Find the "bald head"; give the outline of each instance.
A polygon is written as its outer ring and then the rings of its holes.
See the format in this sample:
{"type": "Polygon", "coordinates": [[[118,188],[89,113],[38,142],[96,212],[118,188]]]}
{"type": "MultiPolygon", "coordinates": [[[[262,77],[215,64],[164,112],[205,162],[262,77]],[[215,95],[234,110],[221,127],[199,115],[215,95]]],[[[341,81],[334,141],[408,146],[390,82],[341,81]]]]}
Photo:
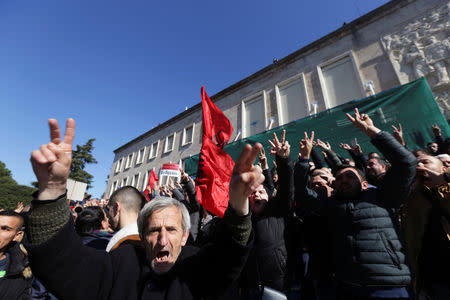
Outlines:
{"type": "Polygon", "coordinates": [[[132,212],[138,214],[141,209],[146,203],[146,199],[144,195],[135,188],[131,186],[127,186],[115,191],[110,197],[109,204],[114,205],[117,201],[121,204],[124,210],[128,212],[132,212]]]}

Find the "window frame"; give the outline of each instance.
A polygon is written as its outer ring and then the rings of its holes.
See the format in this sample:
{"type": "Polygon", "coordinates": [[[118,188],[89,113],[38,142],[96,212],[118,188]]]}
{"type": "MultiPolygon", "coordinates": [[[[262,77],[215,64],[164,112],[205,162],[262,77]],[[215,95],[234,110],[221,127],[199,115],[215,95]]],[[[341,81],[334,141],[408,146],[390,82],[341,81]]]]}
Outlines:
{"type": "Polygon", "coordinates": [[[140,173],[136,173],[132,178],[132,181],[131,185],[136,188],[137,188],[140,178],[140,173]],[[135,181],[136,175],[137,177],[137,181],[135,181]]]}
{"type": "Polygon", "coordinates": [[[159,149],[160,141],[161,140],[159,140],[155,142],[150,145],[149,154],[149,160],[151,160],[157,157],[159,149]],[[155,151],[152,150],[154,150],[153,145],[157,143],[155,151]]]}
{"type": "Polygon", "coordinates": [[[306,115],[304,117],[311,115],[311,111],[310,107],[311,105],[308,97],[308,93],[305,76],[303,72],[295,75],[287,79],[280,82],[275,85],[275,90],[277,110],[278,118],[278,123],[280,126],[289,123],[283,119],[280,90],[284,87],[296,81],[299,81],[299,83],[303,88],[303,93],[306,101],[303,105],[306,111],[306,115]]]}
{"type": "Polygon", "coordinates": [[[329,66],[345,58],[345,57],[349,57],[351,62],[357,79],[357,83],[359,84],[360,88],[361,98],[366,97],[366,93],[364,87],[362,77],[359,71],[358,66],[355,55],[353,50],[349,50],[318,65],[317,68],[318,75],[325,106],[326,110],[332,108],[329,102],[329,98],[327,89],[324,77],[322,72],[322,68],[329,66]]]}
{"type": "Polygon", "coordinates": [[[122,169],[122,165],[124,157],[120,158],[117,162],[115,170],[115,174],[119,173],[121,170],[122,169]]]}
{"type": "Polygon", "coordinates": [[[171,134],[167,136],[166,136],[164,148],[164,153],[169,153],[173,151],[174,149],[176,136],[176,132],[175,132],[171,134]],[[171,149],[168,149],[167,144],[168,146],[168,141],[170,136],[173,136],[173,140],[172,144],[171,149]]]}
{"type": "Polygon", "coordinates": [[[125,166],[125,170],[129,169],[130,168],[131,168],[134,157],[135,152],[134,154],[134,152],[129,154],[128,153],[126,162],[125,166]]]}
{"type": "MultiPolygon", "coordinates": [[[[264,128],[263,132],[267,130],[268,123],[267,116],[267,95],[266,90],[262,90],[248,97],[244,98],[241,102],[241,130],[242,138],[245,138],[249,136],[247,132],[246,131],[245,125],[246,121],[245,113],[246,103],[250,102],[253,100],[262,96],[263,98],[264,124],[264,128]]],[[[260,132],[256,133],[257,134],[260,132]]]]}
{"type": "Polygon", "coordinates": [[[195,123],[192,123],[192,124],[185,127],[184,127],[183,131],[182,142],[182,146],[185,146],[189,144],[192,144],[193,142],[195,131],[195,123]],[[191,139],[190,141],[186,141],[186,129],[190,127],[192,127],[192,134],[191,139]]]}
{"type": "Polygon", "coordinates": [[[145,155],[146,149],[146,147],[143,147],[137,151],[137,155],[135,165],[139,165],[139,164],[143,163],[145,155]],[[140,154],[142,150],[142,155],[140,155],[140,154]]]}
{"type": "Polygon", "coordinates": [[[118,182],[116,179],[114,182],[113,180],[110,191],[109,196],[109,198],[116,189],[118,184],[118,182]]]}
{"type": "Polygon", "coordinates": [[[127,176],[123,178],[122,179],[121,184],[122,182],[121,188],[125,187],[126,185],[127,187],[128,181],[128,176],[127,176]],[[125,180],[125,184],[123,184],[124,182],[125,180]]]}

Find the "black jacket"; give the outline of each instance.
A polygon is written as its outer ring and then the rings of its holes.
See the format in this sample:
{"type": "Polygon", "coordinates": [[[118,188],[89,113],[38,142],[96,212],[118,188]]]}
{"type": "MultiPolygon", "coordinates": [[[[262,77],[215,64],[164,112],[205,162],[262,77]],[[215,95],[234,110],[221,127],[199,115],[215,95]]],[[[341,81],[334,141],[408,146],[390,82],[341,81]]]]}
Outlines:
{"type": "Polygon", "coordinates": [[[130,245],[123,245],[110,253],[83,246],[80,239],[74,232],[72,218],[63,228],[54,235],[48,241],[36,246],[28,245],[31,263],[36,275],[49,290],[61,299],[203,299],[209,296],[216,296],[237,278],[247,257],[249,250],[249,246],[242,246],[233,238],[224,223],[218,234],[216,241],[200,249],[188,246],[183,247],[179,257],[175,265],[167,274],[159,276],[154,275],[149,266],[143,249],[130,245]]]}
{"type": "Polygon", "coordinates": [[[396,211],[409,195],[415,174],[416,160],[414,156],[402,146],[389,134],[381,131],[377,136],[373,138],[372,142],[388,160],[392,162],[392,166],[386,174],[382,185],[377,189],[368,189],[362,192],[357,199],[342,200],[335,197],[320,199],[315,192],[307,188],[307,162],[299,162],[296,166],[296,198],[298,207],[308,208],[317,213],[327,217],[329,228],[335,275],[338,280],[351,285],[364,286],[407,286],[410,282],[410,271],[407,265],[402,242],[398,233],[398,218],[396,218],[396,211]]]}
{"type": "Polygon", "coordinates": [[[28,260],[24,253],[20,249],[19,243],[13,242],[12,243],[6,252],[9,254],[9,259],[7,263],[6,275],[2,278],[0,278],[0,299],[31,299],[31,285],[32,279],[30,273],[30,278],[26,278],[22,275],[24,270],[28,265],[28,260]]]}
{"type": "MultiPolygon", "coordinates": [[[[241,277],[241,285],[243,288],[254,289],[260,285],[267,286],[282,291],[287,289],[289,276],[287,270],[288,266],[289,253],[296,251],[290,247],[290,243],[293,239],[289,238],[291,233],[290,226],[293,215],[292,205],[293,203],[293,170],[289,158],[284,159],[277,156],[277,172],[279,175],[279,188],[275,197],[270,199],[260,216],[253,215],[252,221],[255,234],[255,243],[245,268],[241,277]]],[[[289,264],[291,267],[295,264],[289,264]]]]}
{"type": "Polygon", "coordinates": [[[189,212],[191,225],[190,231],[190,235],[192,236],[193,241],[197,241],[197,236],[200,228],[200,224],[202,212],[202,207],[199,203],[196,194],[196,190],[194,184],[190,180],[186,182],[182,182],[184,191],[188,194],[189,202],[185,199],[183,202],[187,208],[189,212]]]}

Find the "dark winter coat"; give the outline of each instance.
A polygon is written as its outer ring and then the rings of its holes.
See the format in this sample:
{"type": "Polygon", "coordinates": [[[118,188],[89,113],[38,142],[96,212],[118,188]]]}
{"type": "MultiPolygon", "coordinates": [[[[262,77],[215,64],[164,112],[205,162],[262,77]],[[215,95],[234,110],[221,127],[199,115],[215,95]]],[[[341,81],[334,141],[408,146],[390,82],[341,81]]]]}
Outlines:
{"type": "Polygon", "coordinates": [[[362,286],[398,287],[410,284],[410,271],[406,263],[405,252],[398,232],[399,226],[396,211],[409,195],[415,174],[416,160],[414,156],[402,146],[389,134],[385,132],[381,132],[373,138],[372,142],[388,160],[392,162],[392,166],[386,174],[382,185],[377,189],[368,189],[362,192],[357,199],[345,200],[334,197],[322,199],[313,191],[307,188],[307,161],[300,161],[296,166],[296,200],[299,207],[307,208],[323,216],[327,216],[336,278],[341,282],[351,285],[362,286]]]}
{"type": "Polygon", "coordinates": [[[265,286],[282,291],[287,290],[289,283],[288,265],[294,267],[294,263],[287,262],[291,259],[290,253],[295,251],[291,245],[291,236],[290,224],[292,224],[293,212],[292,208],[293,200],[293,170],[289,159],[284,159],[277,156],[277,172],[279,175],[279,188],[277,194],[274,198],[270,199],[261,215],[258,216],[254,215],[252,219],[253,228],[255,233],[255,243],[245,268],[241,277],[241,287],[249,289],[255,289],[260,285],[265,286]]]}
{"type": "Polygon", "coordinates": [[[24,253],[22,252],[18,243],[13,242],[6,252],[9,254],[9,259],[7,263],[6,275],[2,278],[0,278],[0,299],[31,299],[31,286],[32,278],[31,273],[25,278],[23,273],[26,267],[28,267],[28,260],[24,253]]]}
{"type": "Polygon", "coordinates": [[[249,246],[242,246],[233,238],[224,224],[218,233],[216,241],[200,249],[188,246],[183,247],[176,263],[172,269],[165,275],[155,275],[150,268],[143,249],[130,245],[122,245],[114,251],[108,253],[84,246],[74,231],[72,218],[69,222],[48,241],[36,246],[29,245],[30,260],[37,276],[48,289],[60,299],[167,299],[203,299],[211,295],[217,295],[237,278],[246,260],[249,250],[249,246]]]}

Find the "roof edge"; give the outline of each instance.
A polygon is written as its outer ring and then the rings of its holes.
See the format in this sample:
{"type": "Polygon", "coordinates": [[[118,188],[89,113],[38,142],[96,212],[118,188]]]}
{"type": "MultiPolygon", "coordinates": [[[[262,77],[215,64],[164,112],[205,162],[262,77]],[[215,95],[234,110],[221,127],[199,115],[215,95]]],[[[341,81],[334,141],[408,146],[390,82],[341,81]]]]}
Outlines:
{"type": "MultiPolygon", "coordinates": [[[[315,41],[284,57],[276,62],[269,65],[228,87],[222,90],[210,97],[213,102],[217,101],[221,98],[230,94],[239,88],[251,82],[266,73],[282,66],[290,64],[292,61],[305,54],[332,40],[339,39],[351,33],[355,30],[355,27],[359,28],[367,25],[377,20],[386,15],[391,13],[415,1],[416,0],[393,0],[371,11],[347,24],[329,33],[315,41]]],[[[130,145],[141,140],[155,132],[168,126],[178,120],[194,112],[201,107],[201,101],[193,106],[164,122],[142,134],[114,150],[112,151],[116,154],[130,145]]]]}

